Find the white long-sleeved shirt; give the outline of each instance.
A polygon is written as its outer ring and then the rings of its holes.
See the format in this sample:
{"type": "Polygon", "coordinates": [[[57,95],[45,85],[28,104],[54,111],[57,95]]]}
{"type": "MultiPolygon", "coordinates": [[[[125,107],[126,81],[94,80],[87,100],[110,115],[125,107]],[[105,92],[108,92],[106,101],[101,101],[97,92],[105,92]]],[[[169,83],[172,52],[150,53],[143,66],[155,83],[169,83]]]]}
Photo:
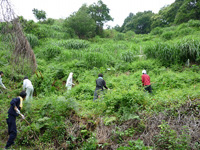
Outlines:
{"type": "Polygon", "coordinates": [[[24,90],[29,87],[29,88],[33,88],[33,86],[30,80],[29,79],[25,79],[24,81],[23,79],[23,90],[24,90]]]}
{"type": "Polygon", "coordinates": [[[2,79],[0,74],[0,84],[5,90],[6,88],[2,82],[2,79]]]}
{"type": "Polygon", "coordinates": [[[75,85],[72,81],[73,79],[72,75],[74,74],[72,73],[70,73],[67,80],[66,85],[66,86],[70,86],[75,85]]]}

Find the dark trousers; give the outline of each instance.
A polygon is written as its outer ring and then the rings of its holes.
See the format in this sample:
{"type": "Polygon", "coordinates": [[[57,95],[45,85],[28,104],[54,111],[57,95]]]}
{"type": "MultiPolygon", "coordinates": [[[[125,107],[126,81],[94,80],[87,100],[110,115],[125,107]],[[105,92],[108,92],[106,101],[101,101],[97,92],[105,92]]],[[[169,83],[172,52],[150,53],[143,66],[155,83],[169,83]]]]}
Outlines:
{"type": "Polygon", "coordinates": [[[145,90],[149,92],[150,93],[152,93],[152,90],[151,85],[147,85],[146,87],[145,85],[145,90]]]}
{"type": "Polygon", "coordinates": [[[99,96],[103,94],[103,90],[101,89],[95,89],[93,101],[96,101],[94,100],[98,99],[99,96]]]}
{"type": "Polygon", "coordinates": [[[16,117],[11,115],[8,115],[7,123],[8,125],[8,129],[9,139],[8,140],[5,148],[9,148],[13,143],[14,145],[14,141],[17,135],[16,121],[16,117]]]}

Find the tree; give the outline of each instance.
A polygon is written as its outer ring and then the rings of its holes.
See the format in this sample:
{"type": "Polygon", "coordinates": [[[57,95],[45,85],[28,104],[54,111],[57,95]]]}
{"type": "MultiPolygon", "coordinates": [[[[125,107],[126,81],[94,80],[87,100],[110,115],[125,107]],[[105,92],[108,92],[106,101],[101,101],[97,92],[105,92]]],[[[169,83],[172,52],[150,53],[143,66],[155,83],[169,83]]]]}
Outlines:
{"type": "Polygon", "coordinates": [[[95,21],[96,25],[96,32],[98,35],[102,34],[103,30],[103,26],[105,22],[106,23],[108,21],[113,21],[113,19],[109,14],[110,9],[100,0],[96,3],[98,4],[95,3],[89,6],[89,10],[88,11],[91,16],[95,21]]]}
{"type": "Polygon", "coordinates": [[[181,23],[189,21],[190,19],[199,20],[200,18],[200,1],[194,0],[185,0],[184,2],[178,11],[176,15],[175,22],[177,24],[181,24],[181,23]]]}
{"type": "Polygon", "coordinates": [[[135,32],[137,34],[145,34],[150,32],[151,30],[151,18],[154,14],[153,15],[152,11],[146,11],[142,12],[139,12],[135,15],[134,15],[130,13],[129,15],[125,20],[123,26],[123,32],[126,32],[131,30],[135,32]]]}
{"type": "Polygon", "coordinates": [[[133,27],[129,27],[128,23],[130,22],[134,15],[133,13],[129,13],[129,16],[125,19],[123,24],[121,28],[121,31],[124,32],[131,30],[132,29],[129,29],[133,27]],[[128,27],[128,28],[127,29],[127,27],[128,27]]]}
{"type": "Polygon", "coordinates": [[[39,10],[34,8],[32,11],[36,18],[37,19],[40,21],[41,20],[43,20],[43,22],[46,18],[46,12],[42,10],[39,10]]]}
{"type": "Polygon", "coordinates": [[[87,38],[94,37],[95,35],[95,30],[96,26],[95,22],[91,16],[92,15],[88,14],[88,9],[86,5],[85,4],[77,11],[79,12],[75,12],[69,17],[65,20],[65,27],[69,28],[74,30],[75,34],[78,35],[79,38],[87,38]]]}

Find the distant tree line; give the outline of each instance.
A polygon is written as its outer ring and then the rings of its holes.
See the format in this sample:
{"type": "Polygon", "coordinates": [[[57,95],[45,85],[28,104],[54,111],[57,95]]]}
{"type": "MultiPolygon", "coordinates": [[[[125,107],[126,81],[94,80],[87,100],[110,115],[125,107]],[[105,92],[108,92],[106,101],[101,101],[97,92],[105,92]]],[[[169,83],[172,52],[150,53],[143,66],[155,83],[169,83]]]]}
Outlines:
{"type": "MultiPolygon", "coordinates": [[[[166,27],[174,25],[177,25],[182,23],[187,22],[191,19],[196,20],[200,20],[200,1],[194,0],[175,0],[175,2],[170,5],[165,6],[156,14],[150,11],[139,12],[135,14],[131,13],[126,17],[122,26],[116,25],[113,29],[120,32],[124,33],[129,31],[133,31],[137,34],[147,34],[151,32],[154,28],[161,27],[166,27]]],[[[109,21],[113,21],[113,19],[110,15],[110,10],[105,3],[104,5],[103,0],[99,0],[99,1],[88,6],[84,4],[80,7],[78,11],[74,12],[68,17],[64,20],[63,27],[64,31],[71,37],[77,36],[82,39],[86,39],[89,38],[97,36],[95,35],[103,36],[103,27],[105,23],[109,21]]],[[[40,10],[34,8],[32,11],[35,16],[40,23],[53,24],[55,20],[51,18],[46,19],[46,11],[40,10]]],[[[45,37],[43,35],[37,32],[39,31],[35,28],[36,24],[32,21],[27,21],[21,17],[21,23],[24,28],[25,32],[35,34],[35,32],[39,34],[39,38],[45,37]]]]}
{"type": "Polygon", "coordinates": [[[159,14],[155,14],[151,11],[138,12],[135,15],[131,12],[127,18],[126,17],[123,24],[121,27],[118,25],[113,28],[117,30],[117,31],[122,32],[133,31],[137,34],[146,34],[150,32],[153,29],[157,27],[165,27],[173,25],[177,25],[188,21],[191,19],[198,20],[200,19],[200,1],[198,0],[175,0],[175,2],[170,5],[162,7],[158,13],[159,14]]]}

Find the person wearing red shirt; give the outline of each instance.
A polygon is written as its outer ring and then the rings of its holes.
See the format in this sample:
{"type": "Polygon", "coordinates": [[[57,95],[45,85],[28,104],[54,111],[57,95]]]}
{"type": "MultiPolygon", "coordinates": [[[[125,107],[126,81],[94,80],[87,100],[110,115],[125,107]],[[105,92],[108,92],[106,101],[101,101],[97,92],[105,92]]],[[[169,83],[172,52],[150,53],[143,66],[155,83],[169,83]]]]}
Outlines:
{"type": "Polygon", "coordinates": [[[142,83],[145,88],[144,89],[150,93],[152,93],[152,87],[151,89],[150,78],[148,74],[147,76],[146,70],[143,70],[142,73],[142,77],[141,75],[142,79],[142,83]]]}

